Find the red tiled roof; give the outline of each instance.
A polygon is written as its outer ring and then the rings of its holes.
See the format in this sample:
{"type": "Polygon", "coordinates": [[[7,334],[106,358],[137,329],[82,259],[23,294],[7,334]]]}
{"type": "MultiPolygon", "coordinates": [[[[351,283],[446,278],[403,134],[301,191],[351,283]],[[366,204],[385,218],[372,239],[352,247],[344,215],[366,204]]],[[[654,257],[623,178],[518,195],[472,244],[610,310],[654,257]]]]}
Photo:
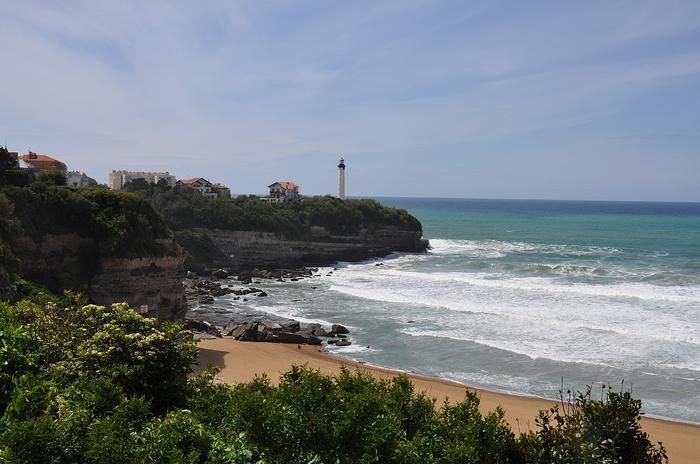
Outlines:
{"type": "Polygon", "coordinates": [[[22,160],[36,169],[51,169],[53,168],[66,170],[67,169],[66,165],[62,162],[58,160],[47,155],[39,154],[30,151],[26,154],[19,157],[22,160]]]}
{"type": "Polygon", "coordinates": [[[284,181],[282,182],[276,182],[268,186],[268,188],[278,185],[282,188],[286,190],[292,190],[298,188],[298,185],[292,182],[284,181]]]}
{"type": "Polygon", "coordinates": [[[211,183],[204,178],[198,177],[194,177],[196,178],[184,179],[180,180],[177,182],[183,185],[191,185],[196,183],[199,181],[203,181],[209,183],[211,183]]]}

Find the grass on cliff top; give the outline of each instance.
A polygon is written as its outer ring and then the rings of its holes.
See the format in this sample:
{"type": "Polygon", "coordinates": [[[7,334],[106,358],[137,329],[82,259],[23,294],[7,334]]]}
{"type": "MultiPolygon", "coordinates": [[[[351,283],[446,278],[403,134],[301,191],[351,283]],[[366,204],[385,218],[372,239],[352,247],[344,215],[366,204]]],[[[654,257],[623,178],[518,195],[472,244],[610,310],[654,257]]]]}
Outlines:
{"type": "Polygon", "coordinates": [[[218,229],[274,232],[289,238],[308,238],[311,234],[311,226],[322,226],[332,234],[347,235],[357,235],[363,228],[371,232],[383,227],[397,227],[413,231],[421,231],[422,227],[419,221],[405,210],[383,206],[375,200],[363,199],[340,200],[330,196],[304,197],[292,202],[277,204],[269,204],[252,195],[239,196],[233,199],[221,198],[207,198],[192,190],[178,187],[171,188],[163,183],[154,185],[146,182],[134,182],[124,186],[127,191],[137,192],[149,200],[162,214],[168,226],[174,231],[196,228],[220,228],[218,229]]]}
{"type": "Polygon", "coordinates": [[[478,395],[469,392],[461,403],[435,408],[434,400],[416,392],[406,375],[388,380],[346,370],[334,377],[296,366],[282,376],[278,387],[264,377],[234,387],[214,381],[212,370],[194,378],[187,377],[197,352],[191,335],[173,323],[158,324],[121,304],[105,307],[81,304],[79,296],[70,293],[56,300],[32,293],[32,299],[12,305],[0,302],[0,462],[13,463],[300,463],[427,463],[493,463],[646,464],[667,462],[663,449],[652,444],[639,425],[640,402],[626,392],[608,392],[604,400],[593,400],[589,391],[578,396],[575,407],[542,411],[536,420],[539,430],[516,435],[503,420],[503,410],[480,414],[478,395]]]}

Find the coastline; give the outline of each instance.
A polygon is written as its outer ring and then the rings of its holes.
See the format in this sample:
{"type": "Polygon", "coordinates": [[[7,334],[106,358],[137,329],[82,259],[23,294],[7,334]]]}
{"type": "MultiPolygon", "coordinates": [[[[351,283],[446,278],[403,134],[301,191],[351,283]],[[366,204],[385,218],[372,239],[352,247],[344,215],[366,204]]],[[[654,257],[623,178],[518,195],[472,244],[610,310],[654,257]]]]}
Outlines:
{"type": "MultiPolygon", "coordinates": [[[[482,412],[490,411],[501,405],[505,411],[505,419],[516,434],[534,428],[538,410],[551,407],[559,402],[541,398],[470,387],[453,381],[403,372],[370,365],[332,355],[319,350],[317,346],[287,344],[242,342],[227,338],[219,338],[198,341],[199,357],[194,374],[201,372],[210,363],[220,369],[217,380],[230,384],[249,382],[257,375],[266,374],[273,384],[277,384],[280,374],[287,371],[292,365],[306,365],[327,374],[337,374],[342,366],[362,370],[380,378],[389,378],[405,373],[413,382],[417,392],[425,392],[428,396],[436,398],[438,406],[446,399],[452,402],[460,401],[467,390],[478,392],[481,399],[480,408],[482,412]]],[[[654,442],[661,441],[666,448],[671,464],[691,464],[697,462],[697,450],[695,445],[700,441],[700,425],[654,417],[643,416],[641,420],[642,426],[654,442]]]]}

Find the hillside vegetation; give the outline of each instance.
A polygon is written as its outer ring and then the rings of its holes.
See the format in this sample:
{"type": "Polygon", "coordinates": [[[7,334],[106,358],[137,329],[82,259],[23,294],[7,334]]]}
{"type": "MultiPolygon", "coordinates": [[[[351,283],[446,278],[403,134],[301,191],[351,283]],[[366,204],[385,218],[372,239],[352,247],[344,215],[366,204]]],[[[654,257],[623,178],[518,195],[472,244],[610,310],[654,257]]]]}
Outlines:
{"type": "Polygon", "coordinates": [[[159,327],[122,304],[107,307],[81,304],[80,297],[69,293],[58,299],[33,289],[31,299],[12,305],[0,302],[0,462],[15,463],[363,463],[597,463],[633,464],[666,462],[663,449],[653,446],[637,422],[641,403],[625,392],[606,391],[606,400],[592,400],[589,392],[578,396],[576,406],[540,412],[538,431],[516,435],[503,420],[503,410],[481,415],[477,395],[469,392],[460,404],[436,407],[433,400],[415,392],[408,378],[402,375],[392,380],[379,380],[364,374],[344,371],[335,378],[297,366],[282,376],[279,386],[273,386],[265,377],[233,387],[213,381],[213,371],[190,379],[186,378],[197,352],[190,334],[170,322],[159,327]]]}
{"type": "Polygon", "coordinates": [[[156,240],[172,236],[161,217],[140,195],[112,191],[102,188],[83,188],[49,185],[37,183],[29,187],[2,187],[0,191],[13,205],[14,215],[21,225],[23,232],[35,238],[48,234],[75,233],[95,240],[101,257],[128,257],[149,254],[157,254],[163,251],[156,240]]]}
{"type": "Polygon", "coordinates": [[[293,202],[278,204],[270,204],[262,201],[256,196],[239,196],[233,199],[221,198],[206,198],[191,189],[171,188],[163,184],[154,185],[143,182],[133,182],[125,186],[125,190],[139,193],[149,200],[154,207],[161,212],[168,226],[174,231],[196,228],[203,228],[273,232],[283,235],[289,239],[308,238],[311,234],[311,226],[323,226],[331,233],[341,235],[356,235],[363,229],[373,231],[382,227],[393,226],[418,231],[422,230],[420,222],[405,210],[387,207],[373,200],[363,199],[340,200],[332,196],[314,197],[305,197],[293,202]]]}

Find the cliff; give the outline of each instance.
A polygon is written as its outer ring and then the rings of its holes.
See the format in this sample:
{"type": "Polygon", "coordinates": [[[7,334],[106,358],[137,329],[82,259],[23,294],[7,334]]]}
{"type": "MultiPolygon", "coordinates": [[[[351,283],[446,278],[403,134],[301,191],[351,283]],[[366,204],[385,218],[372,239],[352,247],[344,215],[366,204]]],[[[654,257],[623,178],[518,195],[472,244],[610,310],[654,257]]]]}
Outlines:
{"type": "Polygon", "coordinates": [[[405,210],[385,206],[372,199],[354,199],[342,200],[329,196],[303,197],[295,201],[276,204],[270,204],[253,195],[242,195],[232,199],[207,198],[189,189],[156,185],[127,184],[125,188],[143,195],[162,216],[187,255],[185,268],[200,272],[214,268],[226,267],[235,270],[258,267],[274,268],[332,264],[337,261],[355,261],[389,254],[393,252],[421,252],[429,245],[422,237],[422,224],[405,210]]]}
{"type": "Polygon", "coordinates": [[[93,302],[102,305],[125,301],[148,317],[155,317],[161,320],[181,320],[186,310],[184,290],[182,286],[184,253],[174,240],[162,217],[139,195],[112,192],[101,188],[88,189],[35,184],[30,187],[3,187],[0,193],[11,205],[9,212],[16,227],[5,238],[18,265],[13,274],[37,283],[58,294],[67,289],[81,292],[93,302]]]}
{"type": "Polygon", "coordinates": [[[338,261],[355,261],[387,255],[393,252],[420,252],[427,248],[428,242],[422,239],[422,231],[390,226],[379,228],[371,232],[365,229],[361,230],[355,235],[341,235],[333,234],[323,227],[315,226],[311,230],[311,237],[306,239],[287,238],[283,235],[271,232],[239,231],[233,230],[196,228],[181,234],[176,234],[177,241],[189,252],[186,268],[201,271],[211,268],[227,268],[233,270],[249,269],[254,267],[263,268],[272,268],[328,265],[338,261]]]}
{"type": "Polygon", "coordinates": [[[134,258],[99,258],[96,254],[96,247],[93,240],[75,233],[65,234],[45,234],[38,241],[26,235],[16,240],[14,250],[21,263],[20,274],[27,279],[38,283],[55,292],[59,293],[66,289],[82,292],[96,304],[105,305],[124,301],[147,317],[154,317],[160,320],[180,320],[184,317],[186,306],[184,291],[182,286],[184,254],[173,240],[161,239],[161,244],[172,253],[164,256],[149,256],[134,258]]]}

